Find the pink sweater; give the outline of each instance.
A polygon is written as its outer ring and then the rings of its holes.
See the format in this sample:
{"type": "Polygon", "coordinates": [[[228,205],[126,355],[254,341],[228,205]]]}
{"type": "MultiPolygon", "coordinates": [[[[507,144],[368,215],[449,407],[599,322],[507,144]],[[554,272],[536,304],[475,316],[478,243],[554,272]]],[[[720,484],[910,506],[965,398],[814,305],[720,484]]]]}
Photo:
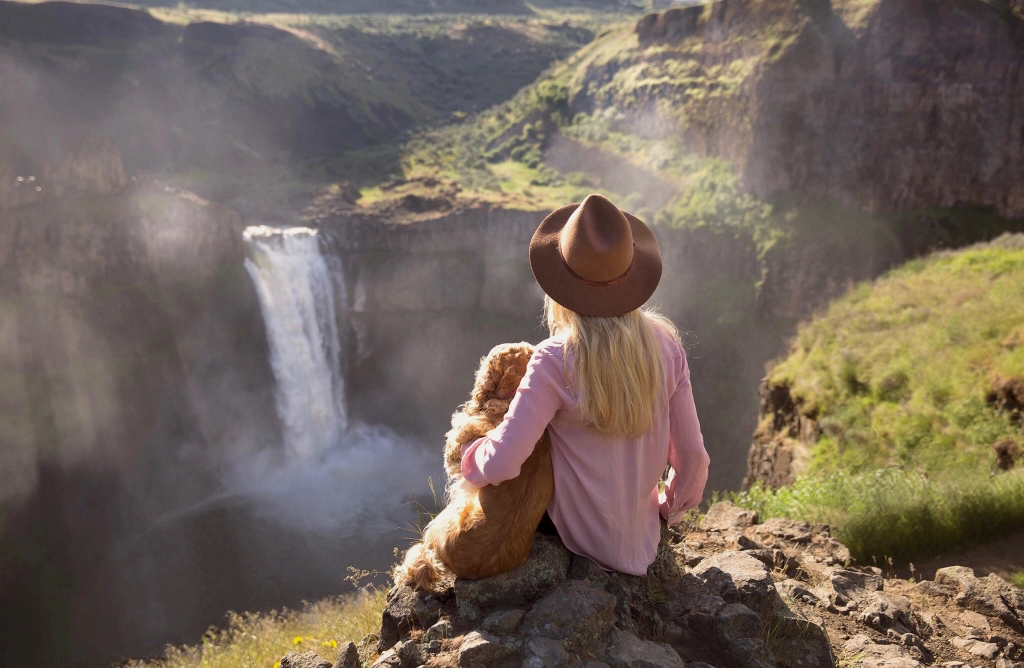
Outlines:
{"type": "Polygon", "coordinates": [[[577,395],[568,387],[563,371],[563,340],[556,336],[539,344],[503,422],[486,437],[463,446],[462,475],[475,486],[496,485],[516,477],[546,427],[551,437],[554,491],[548,512],[566,546],[575,553],[589,557],[604,569],[643,576],[655,558],[660,537],[659,514],[672,524],[680,520],[684,512],[700,503],[707,479],[709,461],[696,415],[685,352],[666,334],[661,342],[665,363],[666,400],[649,430],[637,439],[610,438],[582,425],[577,395]],[[672,467],[664,493],[658,494],[658,484],[668,463],[672,467]]]}

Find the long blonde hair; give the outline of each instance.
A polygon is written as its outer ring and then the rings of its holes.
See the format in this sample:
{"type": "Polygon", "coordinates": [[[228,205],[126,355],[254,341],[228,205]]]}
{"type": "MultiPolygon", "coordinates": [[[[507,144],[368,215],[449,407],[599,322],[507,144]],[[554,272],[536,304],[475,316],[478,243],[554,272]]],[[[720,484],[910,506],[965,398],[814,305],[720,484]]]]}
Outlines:
{"type": "Polygon", "coordinates": [[[605,435],[623,438],[637,438],[648,430],[659,410],[664,393],[665,369],[657,329],[663,330],[679,342],[679,333],[669,319],[649,309],[638,309],[617,317],[591,317],[578,314],[545,297],[545,320],[552,336],[565,335],[565,360],[571,351],[575,358],[573,369],[565,369],[567,381],[577,390],[584,422],[605,435]]]}

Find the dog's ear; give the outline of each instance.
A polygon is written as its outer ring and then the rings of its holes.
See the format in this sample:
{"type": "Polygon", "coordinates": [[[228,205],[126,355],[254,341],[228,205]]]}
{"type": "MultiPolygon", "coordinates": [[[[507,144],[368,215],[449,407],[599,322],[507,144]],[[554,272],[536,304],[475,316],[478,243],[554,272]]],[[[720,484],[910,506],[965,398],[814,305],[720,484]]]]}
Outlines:
{"type": "Polygon", "coordinates": [[[481,407],[493,394],[505,373],[500,354],[496,355],[493,349],[489,355],[481,359],[481,365],[478,370],[472,395],[469,403],[476,407],[481,407]]]}

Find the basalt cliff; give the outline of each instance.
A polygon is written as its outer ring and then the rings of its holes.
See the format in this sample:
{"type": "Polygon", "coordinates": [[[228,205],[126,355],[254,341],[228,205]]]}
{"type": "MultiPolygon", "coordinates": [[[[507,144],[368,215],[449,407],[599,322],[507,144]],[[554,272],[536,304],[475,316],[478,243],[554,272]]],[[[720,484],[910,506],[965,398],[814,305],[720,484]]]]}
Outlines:
{"type": "Polygon", "coordinates": [[[723,0],[645,16],[632,31],[610,32],[578,54],[566,83],[569,114],[619,112],[618,128],[639,134],[679,136],[691,152],[729,159],[735,166],[745,190],[762,198],[793,197],[807,201],[824,200],[871,212],[968,205],[990,207],[1007,217],[1024,216],[1024,150],[1022,146],[1024,107],[1024,11],[1018,3],[967,0],[807,0],[723,0]]]}

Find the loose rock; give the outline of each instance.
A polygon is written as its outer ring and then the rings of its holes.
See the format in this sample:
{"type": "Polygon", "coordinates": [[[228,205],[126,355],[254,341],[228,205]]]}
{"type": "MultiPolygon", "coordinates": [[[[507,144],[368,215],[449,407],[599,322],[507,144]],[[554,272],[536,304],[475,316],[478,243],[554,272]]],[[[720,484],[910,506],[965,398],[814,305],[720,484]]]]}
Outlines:
{"type": "Polygon", "coordinates": [[[676,651],[669,645],[642,640],[627,632],[617,630],[612,632],[610,640],[610,645],[604,661],[610,668],[683,668],[683,662],[676,651]]]}
{"type": "Polygon", "coordinates": [[[497,638],[485,632],[472,632],[466,636],[459,648],[459,666],[484,666],[511,655],[512,651],[508,648],[504,647],[497,638]]]}
{"type": "Polygon", "coordinates": [[[422,592],[418,592],[407,586],[393,588],[389,595],[388,601],[383,614],[378,649],[381,653],[390,648],[413,628],[426,629],[438,621],[443,605],[436,596],[422,592]]]}
{"type": "Polygon", "coordinates": [[[922,666],[920,662],[907,656],[902,649],[894,645],[884,645],[876,643],[866,636],[862,634],[855,636],[845,643],[844,648],[848,655],[861,657],[859,665],[865,668],[918,668],[922,666]]]}
{"type": "Polygon", "coordinates": [[[518,627],[525,615],[525,610],[508,610],[495,612],[485,619],[482,625],[485,630],[498,634],[508,634],[514,632],[518,627]]]}
{"type": "Polygon", "coordinates": [[[324,659],[315,652],[310,651],[303,653],[291,652],[281,659],[281,668],[332,668],[331,662],[324,659]]]}
{"type": "Polygon", "coordinates": [[[429,643],[435,640],[443,640],[447,638],[452,637],[453,633],[452,625],[450,621],[446,619],[442,619],[428,629],[421,639],[421,642],[429,643]]]}
{"type": "Polygon", "coordinates": [[[355,644],[351,642],[345,642],[339,646],[338,657],[332,668],[361,668],[361,664],[358,650],[355,644]]]}
{"type": "Polygon", "coordinates": [[[769,615],[775,609],[778,596],[771,576],[766,566],[755,558],[742,552],[724,552],[702,562],[693,572],[699,578],[703,581],[710,592],[721,597],[727,602],[740,602],[761,615],[769,615]]]}
{"type": "Polygon", "coordinates": [[[721,531],[752,526],[758,523],[758,514],[754,511],[739,508],[727,501],[712,504],[705,517],[705,526],[721,531]]]}

